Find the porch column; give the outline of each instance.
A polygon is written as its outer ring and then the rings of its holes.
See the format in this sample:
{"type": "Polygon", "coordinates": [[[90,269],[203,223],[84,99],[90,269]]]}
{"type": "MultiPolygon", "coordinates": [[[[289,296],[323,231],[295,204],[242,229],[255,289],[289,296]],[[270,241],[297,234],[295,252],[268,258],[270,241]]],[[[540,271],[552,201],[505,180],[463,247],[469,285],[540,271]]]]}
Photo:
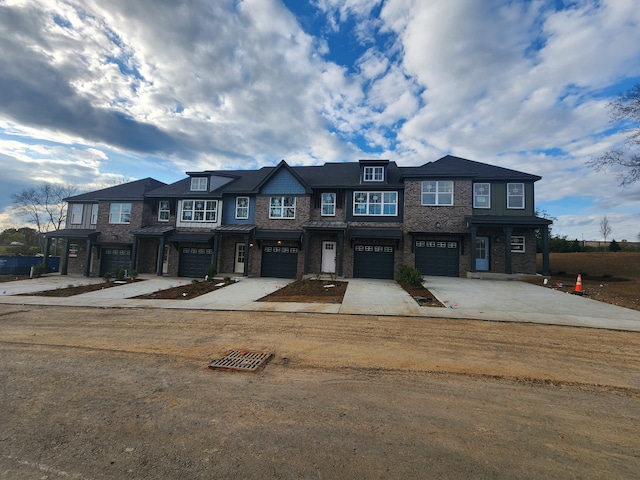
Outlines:
{"type": "Polygon", "coordinates": [[[164,235],[162,235],[159,241],[156,271],[157,276],[163,276],[164,251],[166,243],[166,239],[164,235]]]}
{"type": "Polygon", "coordinates": [[[338,234],[338,247],[337,258],[337,276],[342,277],[343,275],[343,261],[344,241],[345,232],[341,230],[338,234]]]}
{"type": "Polygon", "coordinates": [[[64,239],[64,247],[62,253],[60,257],[60,275],[68,275],[68,267],[69,251],[70,243],[69,239],[64,239]]]}
{"type": "Polygon", "coordinates": [[[548,276],[552,273],[550,272],[549,251],[549,230],[547,225],[542,228],[542,261],[543,259],[542,266],[542,275],[548,276]]]}
{"type": "Polygon", "coordinates": [[[511,243],[512,227],[504,227],[505,237],[505,274],[512,274],[512,264],[511,247],[511,243]]]}
{"type": "Polygon", "coordinates": [[[139,245],[139,238],[136,236],[134,236],[132,248],[131,259],[130,263],[129,270],[136,270],[135,265],[136,267],[139,245]]]}
{"type": "Polygon", "coordinates": [[[471,226],[470,255],[470,272],[477,272],[476,265],[476,244],[477,230],[478,230],[477,226],[471,226]]]}
{"type": "Polygon", "coordinates": [[[243,270],[243,276],[248,276],[249,266],[249,262],[250,240],[250,235],[245,233],[244,238],[245,258],[243,270]]]}
{"type": "Polygon", "coordinates": [[[91,256],[92,250],[93,244],[92,246],[91,236],[88,236],[86,242],[85,263],[83,275],[86,277],[90,277],[91,265],[91,256]]]}
{"type": "Polygon", "coordinates": [[[309,266],[308,268],[309,260],[309,238],[312,234],[308,231],[306,231],[303,235],[303,260],[304,258],[303,267],[303,273],[304,275],[308,274],[309,266]]]}
{"type": "MultiPolygon", "coordinates": [[[[214,234],[213,241],[213,264],[215,265],[216,271],[216,273],[218,269],[217,265],[218,265],[219,243],[220,241],[219,234],[214,234]]],[[[246,251],[245,253],[245,265],[246,263],[246,251]]],[[[234,250],[234,254],[235,256],[235,252],[234,250]]]]}
{"type": "Polygon", "coordinates": [[[43,258],[44,270],[46,274],[48,271],[48,265],[49,255],[51,243],[51,239],[50,237],[46,237],[45,245],[45,249],[43,258]]]}

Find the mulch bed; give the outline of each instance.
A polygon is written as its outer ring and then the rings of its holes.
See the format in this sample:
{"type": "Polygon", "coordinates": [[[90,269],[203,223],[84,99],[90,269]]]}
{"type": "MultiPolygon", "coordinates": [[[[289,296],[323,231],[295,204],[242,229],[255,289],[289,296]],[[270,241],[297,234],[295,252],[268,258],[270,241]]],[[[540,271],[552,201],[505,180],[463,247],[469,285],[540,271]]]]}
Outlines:
{"type": "Polygon", "coordinates": [[[157,299],[180,300],[189,300],[194,298],[220,289],[235,282],[233,281],[213,280],[215,281],[201,281],[180,286],[157,291],[147,294],[134,297],[132,298],[141,299],[157,299]]]}
{"type": "Polygon", "coordinates": [[[289,284],[258,300],[262,302],[289,302],[312,303],[342,303],[343,298],[347,288],[348,282],[342,281],[334,281],[310,279],[304,279],[289,284]]]}
{"type": "Polygon", "coordinates": [[[103,282],[95,284],[74,286],[69,286],[64,288],[60,288],[52,290],[20,294],[20,295],[25,296],[60,297],[68,297],[86,293],[119,286],[135,282],[143,281],[138,279],[132,280],[128,280],[103,282]]]}
{"type": "Polygon", "coordinates": [[[422,286],[416,287],[411,285],[406,282],[402,281],[396,281],[407,293],[409,293],[420,306],[439,307],[445,307],[426,287],[422,286]]]}

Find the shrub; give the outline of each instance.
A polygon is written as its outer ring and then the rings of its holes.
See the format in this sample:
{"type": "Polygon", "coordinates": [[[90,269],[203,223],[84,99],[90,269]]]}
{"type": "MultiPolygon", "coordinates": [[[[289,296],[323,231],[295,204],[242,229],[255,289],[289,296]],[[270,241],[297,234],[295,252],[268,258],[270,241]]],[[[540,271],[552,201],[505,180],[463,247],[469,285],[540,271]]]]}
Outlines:
{"type": "Polygon", "coordinates": [[[44,263],[39,263],[33,266],[33,276],[35,277],[39,277],[44,274],[46,273],[46,267],[44,263]]]}
{"type": "Polygon", "coordinates": [[[419,270],[413,267],[407,265],[403,265],[400,269],[400,276],[402,280],[412,286],[417,287],[421,286],[424,281],[422,275],[419,270]]]}
{"type": "Polygon", "coordinates": [[[118,268],[115,273],[115,276],[116,280],[123,280],[125,276],[125,270],[121,268],[118,268]]]}
{"type": "Polygon", "coordinates": [[[231,279],[229,276],[225,276],[223,280],[224,280],[224,282],[228,283],[232,280],[231,279]]]}
{"type": "Polygon", "coordinates": [[[138,274],[139,273],[135,270],[131,270],[129,274],[130,278],[135,280],[137,278],[138,274]]]}
{"type": "Polygon", "coordinates": [[[214,281],[214,277],[217,273],[217,270],[215,265],[214,264],[210,264],[206,269],[205,274],[206,278],[210,281],[214,281]]]}
{"type": "Polygon", "coordinates": [[[112,277],[111,273],[110,272],[108,272],[104,275],[103,279],[104,277],[105,282],[110,282],[112,277]]]}

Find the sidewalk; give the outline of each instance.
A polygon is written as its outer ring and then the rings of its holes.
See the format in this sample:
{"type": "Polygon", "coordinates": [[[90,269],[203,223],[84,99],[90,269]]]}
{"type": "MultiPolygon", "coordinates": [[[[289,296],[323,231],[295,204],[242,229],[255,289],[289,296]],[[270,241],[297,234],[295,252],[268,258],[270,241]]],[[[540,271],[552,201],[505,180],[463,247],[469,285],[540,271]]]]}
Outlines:
{"type": "Polygon", "coordinates": [[[242,278],[234,285],[188,300],[147,300],[131,298],[139,295],[188,283],[191,279],[168,277],[142,276],[145,281],[64,298],[27,296],[15,296],[21,293],[28,293],[80,284],[102,282],[99,278],[51,275],[37,279],[0,283],[0,304],[27,305],[45,305],[114,308],[145,308],[254,311],[402,316],[534,323],[634,331],[640,332],[640,312],[517,281],[478,280],[446,277],[426,277],[425,285],[447,308],[421,307],[393,280],[347,279],[348,287],[342,303],[310,303],[262,302],[256,301],[293,280],[269,278],[242,278]]]}

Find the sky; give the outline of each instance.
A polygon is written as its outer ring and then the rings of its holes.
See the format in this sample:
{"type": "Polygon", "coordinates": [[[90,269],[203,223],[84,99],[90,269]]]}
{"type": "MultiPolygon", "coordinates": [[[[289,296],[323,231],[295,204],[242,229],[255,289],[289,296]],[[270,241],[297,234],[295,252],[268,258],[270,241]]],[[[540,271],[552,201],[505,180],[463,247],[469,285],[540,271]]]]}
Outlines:
{"type": "Polygon", "coordinates": [[[536,184],[536,210],[555,219],[551,234],[586,240],[601,240],[600,223],[606,215],[612,230],[609,239],[636,241],[640,228],[640,184],[620,188],[616,170],[596,172],[585,163],[624,142],[627,125],[611,124],[608,103],[640,81],[640,11],[636,0],[229,0],[0,0],[0,228],[19,226],[11,207],[11,194],[45,182],[71,183],[86,191],[129,180],[151,177],[170,183],[185,177],[185,171],[256,168],[275,165],[284,158],[290,165],[317,165],[370,158],[390,159],[402,166],[421,165],[449,154],[542,176],[536,184]]]}

